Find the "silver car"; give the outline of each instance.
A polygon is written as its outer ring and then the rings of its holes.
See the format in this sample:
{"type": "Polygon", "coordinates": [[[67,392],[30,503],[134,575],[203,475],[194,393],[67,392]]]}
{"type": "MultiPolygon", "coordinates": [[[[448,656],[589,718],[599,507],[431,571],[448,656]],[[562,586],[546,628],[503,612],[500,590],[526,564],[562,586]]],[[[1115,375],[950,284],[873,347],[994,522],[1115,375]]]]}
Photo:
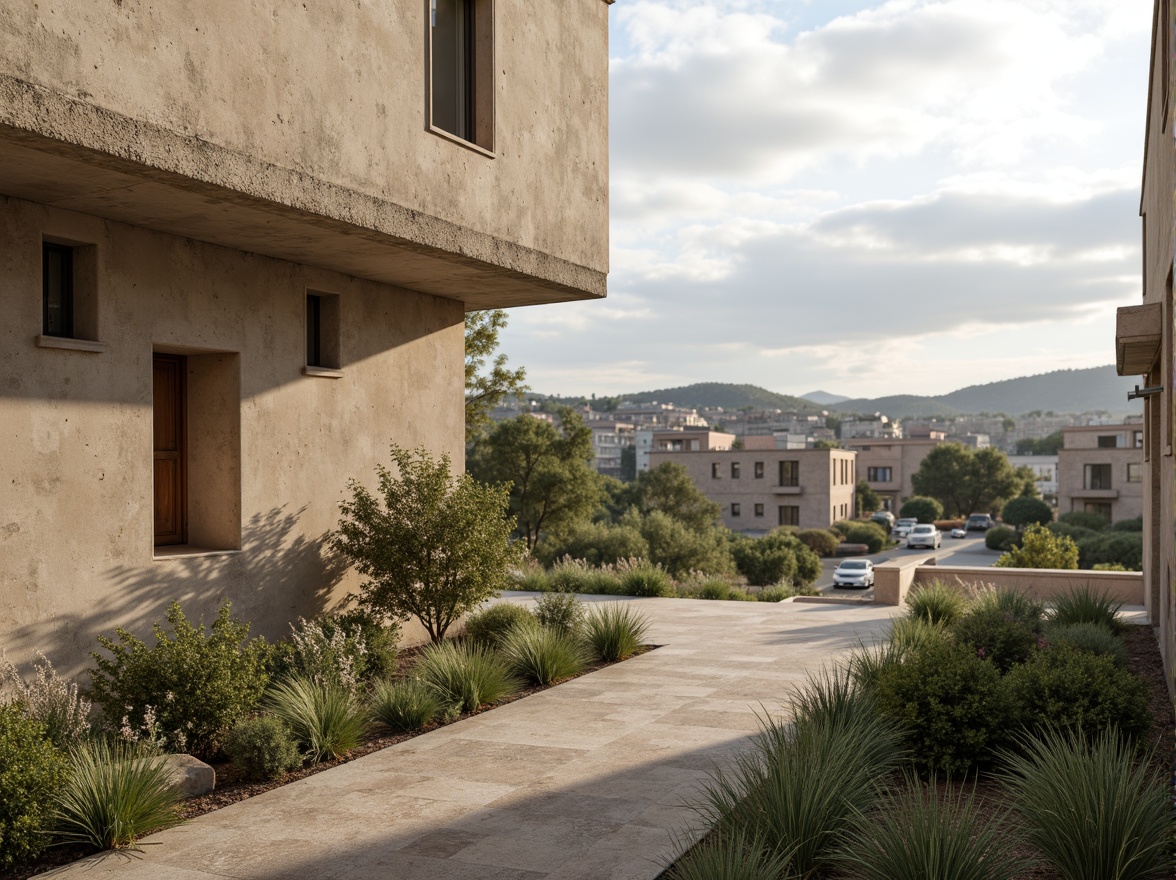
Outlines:
{"type": "Polygon", "coordinates": [[[925,547],[931,549],[938,549],[941,545],[941,534],[938,528],[932,524],[918,524],[913,527],[907,537],[907,546],[909,550],[919,547],[925,547]]]}
{"type": "Polygon", "coordinates": [[[834,587],[853,587],[868,588],[874,585],[874,573],[873,564],[870,560],[852,559],[841,562],[833,573],[834,587]]]}

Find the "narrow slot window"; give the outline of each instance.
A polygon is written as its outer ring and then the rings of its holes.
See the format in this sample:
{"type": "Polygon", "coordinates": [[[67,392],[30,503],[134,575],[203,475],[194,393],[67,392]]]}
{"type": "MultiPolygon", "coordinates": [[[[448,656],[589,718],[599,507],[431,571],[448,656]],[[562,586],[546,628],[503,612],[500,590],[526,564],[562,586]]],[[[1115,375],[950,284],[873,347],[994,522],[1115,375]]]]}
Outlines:
{"type": "Polygon", "coordinates": [[[43,334],[48,336],[72,338],[74,334],[74,310],[73,247],[43,242],[43,334]]]}
{"type": "Polygon", "coordinates": [[[306,297],[306,366],[320,367],[325,366],[322,357],[322,296],[309,293],[306,297]]]}

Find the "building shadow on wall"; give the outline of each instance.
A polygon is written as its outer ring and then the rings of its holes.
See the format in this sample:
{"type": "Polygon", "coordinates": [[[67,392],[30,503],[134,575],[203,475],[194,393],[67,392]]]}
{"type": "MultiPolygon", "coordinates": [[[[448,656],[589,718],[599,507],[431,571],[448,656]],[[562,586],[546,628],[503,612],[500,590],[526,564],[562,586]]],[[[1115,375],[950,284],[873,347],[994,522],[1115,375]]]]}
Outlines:
{"type": "Polygon", "coordinates": [[[98,648],[97,636],[113,634],[121,626],[151,643],[151,624],[164,621],[168,606],[175,600],[193,623],[200,618],[210,624],[223,602],[231,601],[233,617],[251,623],[252,634],[274,639],[289,633],[289,623],[300,616],[311,617],[327,609],[349,564],[329,547],[329,533],[312,538],[298,532],[297,525],[306,507],[291,511],[282,506],[251,517],[243,529],[241,551],[212,555],[161,559],[144,566],[116,566],[97,575],[92,591],[97,600],[83,613],[57,613],[37,622],[12,629],[3,646],[17,664],[28,663],[38,650],[44,653],[64,675],[76,675],[92,663],[88,654],[98,648]]]}

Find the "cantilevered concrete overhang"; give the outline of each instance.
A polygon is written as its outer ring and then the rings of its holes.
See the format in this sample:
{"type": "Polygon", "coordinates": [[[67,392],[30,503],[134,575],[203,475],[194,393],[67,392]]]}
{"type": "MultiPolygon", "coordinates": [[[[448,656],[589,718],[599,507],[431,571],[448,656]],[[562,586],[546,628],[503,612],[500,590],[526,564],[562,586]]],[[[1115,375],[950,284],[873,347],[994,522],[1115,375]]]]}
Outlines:
{"type": "Polygon", "coordinates": [[[216,144],[132,118],[0,74],[0,195],[6,195],[224,246],[322,268],[461,301],[471,310],[600,298],[606,296],[606,273],[293,170],[262,161],[216,144]]]}
{"type": "Polygon", "coordinates": [[[1116,365],[1118,376],[1145,375],[1150,372],[1158,359],[1162,340],[1162,308],[1160,302],[1138,306],[1122,307],[1117,310],[1116,345],[1116,365]]]}

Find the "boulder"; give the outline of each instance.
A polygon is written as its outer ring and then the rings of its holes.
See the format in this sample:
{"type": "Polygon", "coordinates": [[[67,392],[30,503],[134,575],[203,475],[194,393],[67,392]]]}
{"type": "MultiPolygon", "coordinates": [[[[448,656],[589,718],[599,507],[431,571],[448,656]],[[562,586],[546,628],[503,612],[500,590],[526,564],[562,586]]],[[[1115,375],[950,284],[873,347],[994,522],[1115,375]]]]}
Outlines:
{"type": "Polygon", "coordinates": [[[165,762],[172,780],[172,786],[182,798],[198,797],[212,791],[215,787],[215,772],[212,767],[190,755],[184,754],[172,754],[167,756],[165,762]]]}

